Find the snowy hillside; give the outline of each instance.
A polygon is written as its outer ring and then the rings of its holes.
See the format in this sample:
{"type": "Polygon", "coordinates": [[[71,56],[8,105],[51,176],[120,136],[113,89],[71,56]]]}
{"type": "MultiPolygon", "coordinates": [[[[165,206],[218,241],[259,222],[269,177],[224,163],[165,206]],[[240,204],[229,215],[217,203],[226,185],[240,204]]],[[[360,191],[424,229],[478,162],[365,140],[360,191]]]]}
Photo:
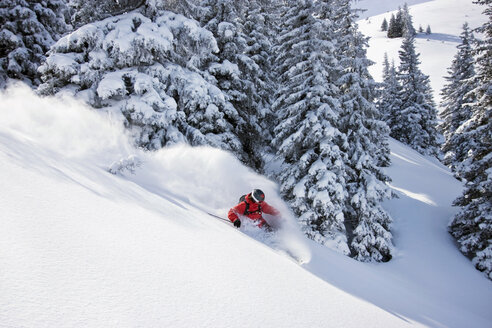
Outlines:
{"type": "Polygon", "coordinates": [[[394,11],[398,9],[398,6],[403,6],[405,2],[409,6],[425,2],[429,2],[429,0],[353,0],[353,7],[359,9],[364,10],[358,14],[362,20],[363,19],[378,15],[380,14],[394,11]]]}
{"type": "Polygon", "coordinates": [[[492,286],[458,251],[446,231],[446,224],[453,211],[449,205],[461,187],[440,164],[430,161],[396,142],[391,143],[394,164],[389,170],[400,197],[386,204],[395,219],[395,244],[399,254],[390,263],[377,265],[360,263],[304,239],[294,228],[289,214],[279,199],[273,183],[253,173],[225,152],[206,148],[172,148],[153,153],[144,153],[131,148],[121,130],[105,118],[68,99],[38,98],[25,88],[17,87],[2,95],[0,133],[1,181],[0,260],[1,272],[0,321],[2,327],[105,326],[253,327],[264,326],[301,327],[401,327],[405,326],[490,327],[492,319],[489,309],[492,299],[492,286]],[[263,188],[272,204],[282,209],[285,221],[276,243],[257,241],[262,235],[246,231],[256,240],[202,211],[206,209],[223,217],[239,195],[254,186],[263,188]],[[282,250],[289,250],[307,263],[300,266],[282,250]],[[134,163],[135,175],[116,163],[134,163]],[[108,173],[109,166],[120,173],[116,175],[108,173]]]}
{"type": "Polygon", "coordinates": [[[416,29],[421,26],[425,29],[429,24],[432,30],[432,34],[419,33],[416,39],[416,47],[421,56],[421,68],[424,73],[429,75],[436,102],[439,103],[441,98],[439,94],[443,87],[447,70],[450,66],[453,57],[456,53],[456,47],[460,42],[459,36],[462,31],[463,23],[468,22],[471,28],[476,28],[485,22],[487,18],[482,13],[484,8],[466,0],[403,1],[394,1],[364,0],[357,3],[357,7],[364,8],[372,8],[370,12],[374,12],[377,15],[366,19],[361,19],[358,23],[361,31],[370,38],[367,56],[376,63],[369,68],[372,76],[378,81],[382,81],[383,61],[385,51],[390,61],[394,60],[397,66],[399,62],[398,52],[402,42],[402,38],[388,39],[385,32],[381,31],[381,25],[385,17],[389,21],[392,12],[396,14],[398,6],[402,6],[405,2],[409,5],[410,13],[413,17],[413,22],[416,29]]]}
{"type": "MultiPolygon", "coordinates": [[[[233,204],[239,194],[257,186],[266,190],[272,203],[280,207],[272,183],[252,173],[230,155],[218,150],[181,148],[164,150],[154,154],[139,153],[144,168],[129,179],[107,173],[111,160],[136,152],[128,147],[122,132],[94,113],[73,102],[35,98],[29,90],[17,88],[11,96],[2,95],[1,111],[7,118],[1,122],[1,177],[2,183],[0,257],[2,289],[0,300],[0,322],[7,327],[100,326],[177,326],[181,327],[274,326],[323,326],[327,320],[354,327],[363,321],[375,327],[383,322],[391,326],[406,326],[405,322],[320,280],[291,261],[198,209],[197,203],[224,216],[225,207],[233,204]],[[357,315],[362,321],[352,321],[357,315]]],[[[309,261],[307,240],[300,240],[300,245],[292,245],[309,261]]]]}

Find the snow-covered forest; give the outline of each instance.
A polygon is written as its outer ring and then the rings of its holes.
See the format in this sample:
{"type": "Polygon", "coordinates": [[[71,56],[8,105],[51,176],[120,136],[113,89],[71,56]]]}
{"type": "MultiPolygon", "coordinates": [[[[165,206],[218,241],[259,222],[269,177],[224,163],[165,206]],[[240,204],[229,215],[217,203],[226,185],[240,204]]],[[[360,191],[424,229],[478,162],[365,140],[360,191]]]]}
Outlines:
{"type": "MultiPolygon", "coordinates": [[[[280,195],[289,207],[305,235],[316,242],[362,262],[389,262],[395,255],[391,214],[381,205],[396,196],[389,186],[391,179],[384,170],[391,165],[389,141],[390,136],[422,154],[442,161],[465,186],[463,194],[453,202],[460,210],[449,225],[449,231],[456,240],[462,253],[471,259],[474,266],[492,279],[492,127],[490,122],[492,103],[492,0],[476,0],[487,18],[486,23],[472,30],[465,21],[456,53],[448,72],[440,103],[436,103],[429,77],[420,70],[423,59],[415,48],[417,34],[410,8],[405,3],[389,21],[387,36],[401,40],[397,65],[386,56],[383,62],[383,80],[377,83],[368,71],[373,62],[367,56],[368,40],[358,27],[358,13],[350,0],[251,0],[112,1],[50,0],[39,1],[5,0],[0,5],[0,85],[8,89],[15,80],[20,80],[42,96],[68,96],[76,98],[125,127],[135,147],[151,151],[180,144],[214,147],[230,152],[244,165],[278,183],[280,195]]],[[[117,169],[139,166],[138,158],[129,157],[117,169]]]]}

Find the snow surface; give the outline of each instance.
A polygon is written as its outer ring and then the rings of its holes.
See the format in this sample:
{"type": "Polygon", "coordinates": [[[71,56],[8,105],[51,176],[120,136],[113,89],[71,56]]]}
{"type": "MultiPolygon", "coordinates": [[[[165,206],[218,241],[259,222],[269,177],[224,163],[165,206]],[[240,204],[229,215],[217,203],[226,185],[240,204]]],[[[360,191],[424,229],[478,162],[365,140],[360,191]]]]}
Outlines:
{"type": "Polygon", "coordinates": [[[397,10],[399,6],[402,7],[405,3],[409,6],[425,2],[429,2],[429,0],[353,0],[352,3],[353,8],[363,10],[359,14],[360,19],[364,19],[384,13],[391,12],[397,10]]]}
{"type": "Polygon", "coordinates": [[[393,166],[387,170],[400,197],[385,204],[395,219],[395,243],[399,253],[391,262],[384,264],[360,263],[305,239],[295,227],[292,218],[277,194],[275,184],[244,167],[230,154],[216,149],[179,146],[151,153],[133,149],[121,128],[110,119],[68,98],[38,98],[26,87],[15,85],[0,96],[0,177],[2,184],[0,203],[0,327],[156,327],[168,326],[191,327],[261,327],[396,327],[419,326],[442,327],[491,327],[492,285],[457,249],[446,230],[447,223],[454,211],[449,205],[462,188],[444,167],[396,142],[391,142],[393,166]],[[273,243],[251,230],[241,233],[225,222],[206,214],[203,209],[223,217],[239,196],[254,187],[265,189],[268,200],[284,214],[279,235],[273,243]],[[304,262],[302,266],[290,257],[288,251],[304,262]],[[127,169],[133,162],[134,175],[127,169]],[[108,173],[110,166],[117,174],[108,173]]]}
{"type": "Polygon", "coordinates": [[[421,69],[423,73],[430,76],[431,86],[434,92],[434,98],[437,104],[441,101],[440,93],[446,81],[447,71],[461,41],[459,37],[462,31],[462,27],[465,22],[469,23],[471,29],[481,26],[488,19],[482,13],[486,7],[474,4],[469,0],[399,1],[363,0],[356,7],[370,6],[372,12],[381,14],[358,21],[359,28],[366,36],[370,37],[367,57],[376,63],[368,69],[372,76],[378,81],[382,81],[383,63],[384,55],[386,51],[390,64],[393,59],[396,66],[400,65],[398,52],[401,48],[402,38],[389,39],[381,29],[381,25],[385,17],[388,23],[393,12],[396,16],[397,8],[407,2],[409,6],[409,11],[413,18],[413,25],[417,31],[420,25],[425,30],[428,24],[433,32],[429,35],[419,32],[416,38],[416,51],[420,53],[421,69]]]}

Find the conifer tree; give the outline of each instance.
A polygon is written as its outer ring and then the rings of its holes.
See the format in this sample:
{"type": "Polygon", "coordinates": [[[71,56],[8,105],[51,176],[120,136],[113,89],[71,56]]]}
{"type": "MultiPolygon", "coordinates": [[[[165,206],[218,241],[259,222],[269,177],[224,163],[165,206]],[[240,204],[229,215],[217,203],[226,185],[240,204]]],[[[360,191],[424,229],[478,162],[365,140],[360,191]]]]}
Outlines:
{"type": "Polygon", "coordinates": [[[409,12],[408,5],[405,3],[403,8],[399,7],[396,16],[393,13],[388,27],[388,32],[387,34],[388,38],[392,38],[403,37],[408,35],[412,36],[416,35],[415,27],[414,29],[413,25],[413,21],[412,17],[409,12]]]}
{"type": "Polygon", "coordinates": [[[451,167],[452,171],[457,174],[456,166],[459,166],[465,159],[469,150],[468,146],[469,144],[463,133],[458,132],[458,128],[465,122],[469,120],[472,114],[471,104],[475,102],[475,95],[472,91],[476,88],[475,70],[473,50],[474,37],[466,22],[463,26],[463,31],[461,35],[461,44],[457,45],[458,50],[448,71],[447,83],[441,92],[443,99],[441,106],[443,109],[440,115],[443,121],[438,128],[446,139],[441,148],[444,154],[443,163],[451,167]]]}
{"type": "Polygon", "coordinates": [[[384,18],[381,26],[381,31],[388,31],[388,23],[386,19],[387,18],[384,18]]]}
{"type": "MultiPolygon", "coordinates": [[[[389,129],[396,124],[397,114],[401,107],[401,101],[399,97],[401,90],[398,79],[394,61],[390,64],[386,53],[385,52],[383,63],[383,81],[381,85],[381,89],[377,103],[378,109],[382,119],[387,125],[389,129]]],[[[378,166],[386,166],[389,162],[389,158],[385,160],[383,157],[383,162],[378,166]]]]}
{"type": "Polygon", "coordinates": [[[404,19],[404,13],[401,7],[399,5],[398,10],[395,16],[395,29],[396,37],[401,37],[403,36],[404,24],[405,24],[404,19]]]}
{"type": "Polygon", "coordinates": [[[126,126],[134,138],[136,145],[151,150],[159,149],[168,145],[184,142],[194,145],[209,145],[231,151],[244,161],[243,147],[234,130],[243,121],[227,98],[214,84],[207,80],[209,76],[205,69],[206,62],[218,50],[216,41],[211,32],[201,28],[197,22],[168,11],[157,11],[155,16],[147,17],[138,11],[104,19],[99,22],[85,25],[61,39],[52,47],[51,54],[40,68],[44,82],[38,89],[41,94],[51,94],[68,90],[97,109],[110,112],[126,126]]]}
{"type": "Polygon", "coordinates": [[[407,35],[404,39],[400,52],[399,50],[400,64],[397,75],[401,89],[398,97],[401,102],[401,109],[396,112],[395,122],[391,127],[391,136],[404,143],[423,154],[437,156],[439,155],[438,143],[437,120],[437,113],[432,96],[432,91],[430,86],[429,77],[421,72],[419,68],[419,55],[415,50],[415,40],[413,36],[407,35]]]}
{"type": "Polygon", "coordinates": [[[405,3],[401,11],[402,13],[402,36],[408,36],[406,35],[414,36],[417,34],[413,25],[413,20],[408,7],[407,3],[405,3]]]}
{"type": "Polygon", "coordinates": [[[378,107],[381,114],[382,118],[386,123],[390,129],[396,122],[396,115],[397,111],[401,108],[401,104],[400,100],[398,96],[401,91],[400,85],[397,77],[395,65],[394,61],[390,64],[388,60],[388,56],[385,52],[383,63],[383,81],[381,87],[381,92],[378,101],[378,107]]]}
{"type": "Polygon", "coordinates": [[[472,105],[472,115],[470,119],[464,122],[459,129],[459,133],[464,133],[469,144],[469,151],[463,165],[459,169],[459,175],[466,179],[465,189],[462,196],[456,200],[454,204],[461,207],[460,211],[454,218],[450,226],[450,232],[457,240],[463,253],[471,258],[473,263],[478,270],[483,271],[492,281],[492,124],[491,120],[492,112],[492,0],[479,0],[474,2],[487,7],[484,12],[488,17],[488,21],[476,31],[485,35],[485,39],[479,42],[477,47],[476,70],[477,87],[473,91],[476,100],[472,105]]]}
{"type": "Polygon", "coordinates": [[[146,2],[146,0],[69,0],[70,5],[72,8],[72,21],[75,28],[77,28],[88,23],[95,22],[111,16],[116,16],[143,6],[146,2]]]}
{"type": "Polygon", "coordinates": [[[378,96],[379,96],[377,104],[378,104],[378,108],[381,114],[381,116],[384,120],[385,116],[385,111],[386,111],[384,106],[385,104],[381,102],[382,97],[386,89],[385,82],[388,78],[390,70],[390,66],[387,52],[385,52],[383,58],[383,69],[382,76],[383,82],[378,85],[378,89],[379,91],[378,96]]]}
{"type": "Polygon", "coordinates": [[[279,118],[279,123],[275,129],[274,145],[283,164],[276,178],[280,181],[281,194],[289,203],[300,222],[302,229],[312,239],[320,243],[336,247],[345,254],[349,253],[345,231],[343,210],[347,195],[345,181],[345,155],[338,145],[346,143],[346,136],[337,129],[337,122],[340,117],[340,105],[337,99],[339,91],[334,80],[339,74],[340,67],[335,55],[334,27],[330,19],[323,19],[330,9],[323,0],[315,3],[311,0],[289,0],[282,18],[281,31],[278,39],[279,44],[276,48],[276,57],[275,66],[278,74],[279,86],[273,107],[279,118]]]}
{"type": "Polygon", "coordinates": [[[155,1],[151,1],[147,0],[147,7],[154,7],[160,9],[171,11],[196,20],[199,21],[201,12],[200,11],[199,0],[177,0],[155,1]]]}
{"type": "Polygon", "coordinates": [[[343,69],[337,82],[340,92],[341,117],[338,125],[346,137],[346,147],[339,145],[346,153],[345,161],[346,181],[348,196],[344,211],[348,235],[353,237],[349,241],[353,256],[359,261],[390,261],[393,247],[390,226],[392,221],[389,215],[381,206],[382,200],[391,198],[391,193],[385,182],[390,181],[377,166],[381,155],[389,160],[389,147],[387,141],[389,130],[386,124],[380,120],[380,115],[374,103],[376,88],[376,84],[368,72],[368,67],[373,63],[366,58],[367,39],[359,32],[355,21],[357,16],[353,13],[350,7],[350,0],[337,0],[335,6],[335,13],[333,18],[337,25],[337,45],[339,61],[343,69]]]}
{"type": "Polygon", "coordinates": [[[250,120],[252,125],[259,127],[259,134],[266,146],[270,146],[272,138],[272,130],[275,125],[275,119],[272,111],[271,106],[276,88],[272,74],[273,64],[272,66],[273,47],[272,43],[275,36],[273,22],[278,20],[272,18],[276,3],[269,0],[253,0],[248,2],[243,24],[246,41],[246,46],[244,50],[244,56],[248,57],[251,63],[246,71],[248,80],[251,82],[248,96],[251,98],[251,106],[254,110],[249,114],[250,120]]]}
{"type": "Polygon", "coordinates": [[[390,38],[394,38],[399,37],[399,32],[397,22],[394,14],[392,14],[390,20],[387,33],[387,37],[390,38]]]}
{"type": "Polygon", "coordinates": [[[40,83],[39,76],[37,69],[44,60],[47,52],[52,44],[72,28],[68,23],[68,7],[63,0],[32,1],[20,0],[1,0],[0,5],[0,87],[5,84],[8,77],[22,80],[27,83],[36,86],[40,83]]]}
{"type": "Polygon", "coordinates": [[[261,129],[255,120],[260,115],[258,110],[261,105],[257,105],[258,98],[255,83],[259,80],[258,76],[261,72],[252,58],[246,55],[248,37],[245,33],[243,24],[246,4],[242,1],[236,0],[205,0],[200,3],[202,15],[200,21],[202,26],[213,33],[218,45],[219,51],[214,59],[210,62],[208,72],[215,78],[217,86],[224,92],[227,101],[231,103],[242,119],[240,124],[235,127],[235,132],[241,140],[244,155],[242,159],[248,166],[258,169],[262,166],[262,158],[257,153],[262,146],[261,129]]]}

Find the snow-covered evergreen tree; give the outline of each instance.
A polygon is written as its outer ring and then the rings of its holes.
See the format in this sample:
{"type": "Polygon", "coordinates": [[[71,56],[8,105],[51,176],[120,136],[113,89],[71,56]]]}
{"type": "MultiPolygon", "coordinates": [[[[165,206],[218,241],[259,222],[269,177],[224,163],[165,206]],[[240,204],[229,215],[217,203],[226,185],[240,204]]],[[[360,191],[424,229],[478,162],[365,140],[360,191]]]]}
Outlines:
{"type": "Polygon", "coordinates": [[[470,119],[472,112],[471,106],[475,99],[475,94],[471,91],[476,88],[475,72],[473,51],[474,37],[467,24],[464,24],[461,36],[461,44],[457,46],[458,50],[448,71],[447,83],[441,92],[443,99],[441,106],[443,109],[440,115],[443,121],[438,127],[446,139],[441,148],[444,154],[443,163],[449,166],[456,173],[456,166],[465,160],[469,150],[468,141],[463,133],[458,133],[457,131],[461,124],[470,119]]]}
{"type": "Polygon", "coordinates": [[[405,3],[401,11],[402,13],[402,36],[407,36],[407,35],[411,36],[415,36],[417,34],[415,29],[413,25],[413,19],[409,11],[409,9],[407,3],[405,3]]]}
{"type": "Polygon", "coordinates": [[[464,134],[469,145],[469,150],[463,165],[459,167],[459,175],[466,179],[465,189],[462,196],[455,201],[455,205],[461,206],[461,210],[454,218],[450,226],[451,233],[457,240],[463,253],[471,258],[476,268],[486,274],[488,278],[492,280],[492,124],[491,120],[492,114],[492,0],[477,0],[476,3],[486,6],[484,13],[488,16],[488,21],[476,31],[485,34],[485,39],[477,44],[476,75],[477,87],[472,91],[476,100],[472,105],[472,117],[461,125],[457,132],[464,134]]]}
{"type": "Polygon", "coordinates": [[[199,0],[168,0],[164,1],[152,0],[146,0],[147,7],[156,7],[160,9],[171,11],[186,16],[184,17],[192,18],[199,21],[200,13],[199,4],[199,0]]]}
{"type": "MultiPolygon", "coordinates": [[[[143,6],[139,9],[148,17],[154,16],[162,11],[170,11],[198,21],[200,21],[200,16],[201,18],[203,12],[200,6],[200,0],[168,0],[164,1],[158,0],[139,0],[144,2],[143,6]]],[[[129,0],[132,1],[140,1],[138,0],[129,0]]],[[[109,0],[114,1],[116,0],[109,0]]]]}
{"type": "Polygon", "coordinates": [[[254,0],[248,2],[247,8],[244,19],[244,31],[246,39],[246,47],[244,50],[244,55],[251,59],[252,63],[245,72],[249,81],[251,82],[251,89],[248,95],[251,99],[254,110],[250,115],[251,124],[257,126],[264,145],[269,146],[273,137],[271,132],[275,124],[275,119],[271,109],[271,105],[273,101],[273,96],[275,92],[275,83],[272,72],[272,58],[273,54],[272,49],[272,41],[276,35],[274,35],[271,16],[274,9],[274,1],[268,1],[254,0]]]}
{"type": "Polygon", "coordinates": [[[289,202],[294,212],[299,218],[302,228],[310,238],[320,243],[334,246],[345,254],[349,253],[345,231],[343,210],[347,195],[345,177],[345,155],[338,145],[346,144],[346,138],[337,128],[337,122],[340,117],[340,103],[336,100],[340,92],[334,81],[339,74],[340,67],[335,55],[335,33],[333,23],[324,17],[330,9],[327,3],[320,1],[315,3],[311,0],[292,0],[287,3],[286,12],[282,15],[281,32],[278,39],[275,65],[280,85],[273,106],[279,118],[279,123],[275,129],[274,145],[278,150],[278,157],[284,162],[277,176],[284,199],[289,202]]]}
{"type": "Polygon", "coordinates": [[[413,24],[413,19],[409,12],[408,5],[405,3],[403,8],[399,7],[396,16],[392,14],[389,25],[387,30],[387,34],[388,38],[392,38],[403,37],[408,35],[412,36],[416,35],[415,27],[414,29],[413,24]]]}
{"type": "Polygon", "coordinates": [[[387,37],[390,38],[395,38],[400,36],[399,33],[399,27],[397,23],[396,18],[394,14],[392,14],[390,20],[387,31],[387,37]]]}
{"type": "Polygon", "coordinates": [[[427,35],[433,34],[432,33],[430,25],[428,25],[425,32],[426,34],[427,35]]]}
{"type": "Polygon", "coordinates": [[[399,7],[396,15],[392,14],[389,25],[387,34],[388,38],[393,38],[402,37],[404,33],[405,24],[405,20],[404,13],[401,7],[399,7]]]}
{"type": "MultiPolygon", "coordinates": [[[[390,112],[387,102],[387,98],[386,93],[388,89],[388,83],[390,76],[390,72],[391,66],[390,66],[387,52],[384,53],[383,62],[382,83],[379,84],[378,88],[379,92],[378,96],[377,105],[382,118],[385,122],[389,116],[390,112]]],[[[395,76],[396,79],[396,73],[395,76]]]]}
{"type": "Polygon", "coordinates": [[[259,169],[262,165],[261,158],[258,154],[262,147],[263,137],[257,119],[261,117],[262,110],[256,85],[262,72],[257,63],[246,53],[249,49],[247,42],[252,40],[246,34],[243,26],[246,2],[236,0],[205,0],[200,3],[202,15],[200,21],[202,26],[213,33],[219,49],[215,59],[210,63],[208,71],[215,78],[217,85],[226,95],[226,100],[232,104],[242,118],[242,123],[236,126],[236,133],[239,137],[244,147],[243,152],[247,155],[248,161],[246,162],[249,166],[259,169]]]}
{"type": "Polygon", "coordinates": [[[387,22],[386,18],[384,18],[381,26],[381,31],[383,31],[387,32],[388,30],[388,20],[387,22]]]}
{"type": "Polygon", "coordinates": [[[396,35],[397,37],[401,37],[403,36],[404,22],[404,14],[400,5],[398,8],[398,10],[395,16],[395,27],[396,35]]]}
{"type": "Polygon", "coordinates": [[[381,85],[381,90],[378,101],[378,108],[383,119],[390,128],[396,124],[396,113],[400,110],[401,106],[401,101],[399,97],[401,90],[399,83],[395,66],[394,61],[390,64],[388,60],[386,52],[383,63],[383,81],[381,85]]]}
{"type": "Polygon", "coordinates": [[[212,56],[218,49],[212,34],[199,26],[197,22],[171,12],[164,12],[149,18],[137,12],[133,12],[86,25],[59,40],[53,47],[49,57],[41,68],[44,83],[38,88],[42,94],[51,94],[61,91],[72,92],[93,106],[116,114],[132,132],[138,145],[150,149],[157,149],[169,144],[186,141],[193,145],[207,144],[232,151],[242,158],[242,146],[234,131],[234,127],[242,123],[238,113],[220,90],[202,76],[208,76],[202,72],[203,61],[212,56]]]}
{"type": "Polygon", "coordinates": [[[396,113],[394,125],[390,126],[391,132],[391,136],[404,143],[423,154],[438,156],[439,152],[438,143],[437,120],[437,113],[432,95],[432,91],[430,86],[429,77],[421,72],[419,68],[419,55],[415,50],[415,41],[414,36],[408,35],[404,39],[399,53],[400,63],[397,74],[401,90],[398,96],[401,103],[401,108],[396,113]]]}
{"type": "Polygon", "coordinates": [[[346,145],[339,145],[346,153],[345,162],[346,182],[348,194],[347,202],[344,210],[348,235],[353,236],[349,241],[353,256],[359,261],[389,261],[392,256],[392,235],[390,231],[391,219],[387,212],[380,206],[383,200],[391,198],[391,191],[385,183],[390,180],[377,166],[382,156],[389,161],[389,147],[387,141],[389,130],[387,126],[381,119],[374,102],[376,90],[376,84],[368,72],[368,67],[373,63],[366,58],[367,38],[360,33],[355,22],[357,16],[351,11],[350,0],[337,0],[335,4],[334,19],[337,25],[337,52],[340,64],[343,68],[341,76],[337,81],[341,95],[340,99],[342,112],[338,124],[342,133],[346,136],[346,145]]]}
{"type": "Polygon", "coordinates": [[[35,86],[39,84],[39,75],[36,70],[45,58],[46,53],[54,42],[71,29],[71,26],[67,24],[68,20],[68,8],[64,0],[29,1],[23,0],[1,0],[0,5],[0,87],[5,84],[8,77],[22,80],[27,83],[35,86]]]}
{"type": "Polygon", "coordinates": [[[95,22],[112,16],[116,16],[143,6],[147,1],[151,4],[155,2],[152,0],[148,1],[144,0],[69,0],[70,6],[72,9],[72,19],[73,25],[77,28],[88,23],[95,22]]]}

